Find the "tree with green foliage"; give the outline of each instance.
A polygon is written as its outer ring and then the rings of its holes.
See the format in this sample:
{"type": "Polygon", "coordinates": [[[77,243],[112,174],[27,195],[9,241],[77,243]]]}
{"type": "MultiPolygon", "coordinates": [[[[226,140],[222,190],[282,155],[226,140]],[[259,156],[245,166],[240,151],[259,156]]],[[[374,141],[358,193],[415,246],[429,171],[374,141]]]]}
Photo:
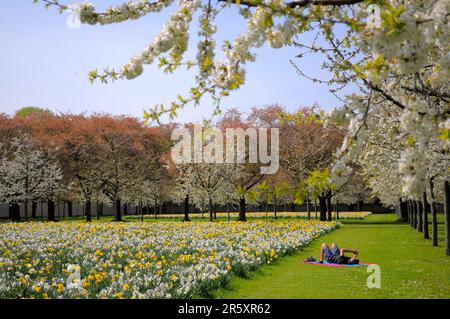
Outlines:
{"type": "Polygon", "coordinates": [[[45,109],[38,107],[32,106],[28,106],[20,109],[15,112],[15,116],[18,117],[24,117],[32,115],[37,115],[45,113],[46,114],[53,114],[52,112],[47,109],[45,109]]]}

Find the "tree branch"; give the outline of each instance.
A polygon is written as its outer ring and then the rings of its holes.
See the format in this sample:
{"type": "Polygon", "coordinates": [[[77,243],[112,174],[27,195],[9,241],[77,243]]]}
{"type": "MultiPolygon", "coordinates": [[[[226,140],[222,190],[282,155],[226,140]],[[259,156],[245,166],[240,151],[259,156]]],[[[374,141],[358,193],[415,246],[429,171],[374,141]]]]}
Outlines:
{"type": "MultiPolygon", "coordinates": [[[[286,6],[290,8],[304,7],[310,5],[329,5],[336,6],[347,5],[351,5],[363,2],[363,0],[299,0],[301,1],[296,1],[286,2],[286,6]]],[[[224,2],[233,3],[243,5],[250,7],[265,6],[269,7],[269,5],[265,4],[260,1],[256,0],[218,0],[218,2],[224,2]]]]}
{"type": "Polygon", "coordinates": [[[450,94],[445,93],[441,93],[428,88],[424,89],[416,88],[412,88],[405,86],[401,86],[402,89],[406,90],[411,92],[418,93],[425,95],[429,95],[435,97],[440,98],[446,101],[448,101],[447,98],[450,98],[450,94]]]}
{"type": "Polygon", "coordinates": [[[303,7],[311,4],[312,5],[330,5],[334,6],[349,5],[356,4],[364,1],[362,0],[303,0],[299,1],[294,1],[287,3],[288,6],[292,8],[299,7],[303,7]]]}
{"type": "Polygon", "coordinates": [[[385,98],[392,103],[402,109],[402,110],[406,108],[405,106],[388,94],[383,90],[377,86],[374,85],[365,79],[362,79],[364,83],[368,85],[370,88],[379,93],[385,98]]]}

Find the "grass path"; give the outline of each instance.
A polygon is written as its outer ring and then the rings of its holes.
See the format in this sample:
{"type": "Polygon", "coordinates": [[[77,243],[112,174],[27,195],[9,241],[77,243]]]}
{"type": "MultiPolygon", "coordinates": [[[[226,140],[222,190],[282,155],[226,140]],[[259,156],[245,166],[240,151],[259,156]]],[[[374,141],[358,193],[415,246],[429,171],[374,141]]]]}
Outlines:
{"type": "Polygon", "coordinates": [[[344,221],[342,228],[324,236],[314,242],[309,246],[293,255],[281,258],[274,264],[263,267],[250,278],[233,278],[229,287],[215,292],[213,296],[217,298],[450,298],[450,258],[445,256],[443,245],[443,225],[439,224],[440,247],[432,247],[430,240],[423,240],[422,234],[410,228],[409,225],[397,223],[397,217],[391,213],[385,215],[372,215],[362,221],[344,221]],[[302,263],[304,259],[310,256],[318,257],[320,246],[323,241],[328,243],[337,242],[340,247],[359,248],[361,261],[376,263],[381,267],[381,289],[370,289],[366,287],[366,283],[368,275],[366,267],[351,267],[335,268],[309,265],[302,263]]]}

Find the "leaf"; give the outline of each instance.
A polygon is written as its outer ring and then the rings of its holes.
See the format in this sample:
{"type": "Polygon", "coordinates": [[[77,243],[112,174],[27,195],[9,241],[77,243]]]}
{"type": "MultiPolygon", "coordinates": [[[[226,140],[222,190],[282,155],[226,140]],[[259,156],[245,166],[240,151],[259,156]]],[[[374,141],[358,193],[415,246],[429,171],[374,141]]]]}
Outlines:
{"type": "Polygon", "coordinates": [[[267,14],[264,18],[262,22],[262,26],[266,28],[272,27],[273,25],[273,18],[271,14],[267,14]]]}
{"type": "Polygon", "coordinates": [[[439,129],[440,134],[439,136],[439,140],[445,141],[446,140],[450,140],[450,129],[442,128],[439,129]]]}
{"type": "Polygon", "coordinates": [[[413,146],[415,144],[416,140],[416,138],[414,136],[410,135],[407,138],[407,145],[409,146],[413,146]]]}

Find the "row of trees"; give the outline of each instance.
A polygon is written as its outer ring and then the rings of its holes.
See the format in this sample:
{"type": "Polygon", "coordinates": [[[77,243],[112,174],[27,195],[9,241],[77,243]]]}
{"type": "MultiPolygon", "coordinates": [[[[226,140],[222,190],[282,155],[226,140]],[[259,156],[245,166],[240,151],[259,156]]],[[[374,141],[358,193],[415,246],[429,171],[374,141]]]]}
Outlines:
{"type": "MultiPolygon", "coordinates": [[[[115,220],[120,221],[122,213],[133,206],[136,212],[142,214],[151,206],[157,211],[157,206],[170,201],[184,206],[185,220],[189,220],[190,206],[208,214],[214,221],[218,205],[230,211],[239,206],[239,219],[244,222],[247,202],[265,208],[266,213],[270,204],[276,217],[276,208],[281,204],[305,204],[310,217],[311,202],[319,204],[320,220],[331,220],[331,211],[341,203],[361,203],[375,198],[388,206],[399,205],[401,216],[429,238],[428,212],[432,213],[431,219],[433,244],[437,246],[437,202],[445,201],[444,185],[449,158],[438,152],[430,153],[427,159],[430,171],[434,172],[427,191],[420,200],[410,200],[401,192],[401,177],[395,169],[399,162],[397,148],[390,141],[402,142],[404,138],[387,139],[385,134],[401,134],[400,128],[393,125],[372,132],[358,160],[353,162],[352,172],[346,174],[344,182],[336,182],[331,173],[336,164],[335,152],[342,145],[346,123],[336,119],[335,114],[327,115],[317,107],[301,108],[291,114],[278,105],[270,105],[263,108],[254,108],[247,117],[235,109],[228,110],[213,126],[223,133],[228,128],[266,127],[280,129],[280,170],[274,175],[262,175],[259,163],[228,163],[192,163],[176,164],[171,160],[170,151],[174,143],[169,136],[176,125],[162,125],[147,127],[135,118],[104,115],[55,115],[42,109],[22,109],[13,117],[1,116],[0,128],[2,155],[0,165],[0,198],[10,204],[10,217],[16,220],[21,219],[20,206],[24,207],[22,217],[36,217],[37,201],[47,201],[48,220],[55,220],[55,200],[66,202],[68,216],[72,216],[72,201],[82,202],[87,222],[92,218],[92,204],[96,202],[97,216],[102,214],[104,204],[113,206],[115,220]]],[[[204,148],[215,142],[214,134],[206,134],[213,123],[206,124],[202,141],[204,148]]],[[[192,131],[193,124],[184,125],[192,131]]],[[[246,143],[247,157],[250,146],[246,143]]]]}
{"type": "Polygon", "coordinates": [[[146,186],[153,183],[162,183],[164,175],[160,158],[169,146],[164,138],[164,128],[158,129],[144,127],[137,119],[126,117],[114,117],[106,115],[95,115],[88,117],[81,115],[55,115],[46,111],[34,110],[30,112],[20,112],[13,118],[2,115],[0,119],[1,148],[0,185],[0,198],[10,204],[10,216],[15,219],[19,218],[19,203],[25,204],[25,217],[28,217],[28,204],[32,203],[32,216],[36,215],[36,204],[38,200],[46,200],[48,205],[48,220],[54,220],[54,211],[56,197],[68,202],[68,215],[72,214],[72,202],[77,199],[84,203],[86,219],[91,221],[92,201],[114,204],[115,219],[120,221],[122,202],[137,203],[153,189],[146,186]]]}
{"type": "MultiPolygon", "coordinates": [[[[352,203],[360,201],[369,195],[361,176],[355,174],[352,178],[352,187],[335,189],[330,182],[330,169],[334,153],[341,143],[344,132],[343,126],[332,123],[331,118],[317,107],[303,108],[294,113],[287,113],[280,105],[272,105],[262,108],[254,108],[249,116],[244,117],[237,109],[228,110],[213,126],[224,133],[227,128],[242,128],[257,127],[276,128],[280,130],[280,168],[275,175],[261,175],[261,163],[249,163],[248,158],[241,163],[192,163],[176,164],[171,160],[170,151],[174,142],[170,138],[171,132],[177,125],[160,125],[149,128],[135,118],[99,114],[90,116],[65,114],[56,115],[41,109],[26,108],[18,111],[14,117],[0,116],[1,153],[0,172],[0,200],[10,203],[10,216],[14,219],[20,219],[20,206],[25,207],[22,214],[25,218],[36,217],[37,201],[46,201],[48,208],[48,220],[55,220],[55,200],[61,200],[67,204],[68,216],[72,215],[72,202],[78,201],[83,203],[87,221],[91,220],[93,203],[97,203],[97,214],[102,214],[102,204],[113,205],[115,220],[121,220],[122,209],[127,209],[127,205],[136,206],[141,214],[146,206],[156,206],[169,201],[185,205],[186,220],[188,220],[189,206],[193,205],[202,211],[208,211],[213,221],[217,205],[225,206],[230,210],[239,206],[240,220],[245,220],[246,202],[263,206],[299,203],[307,202],[308,212],[311,201],[318,201],[322,220],[331,219],[331,197],[342,203],[352,203]]],[[[205,146],[216,141],[206,134],[202,140],[205,146]]],[[[192,129],[192,124],[186,124],[187,129],[192,129]]],[[[247,141],[247,157],[250,145],[247,141]]]]}

